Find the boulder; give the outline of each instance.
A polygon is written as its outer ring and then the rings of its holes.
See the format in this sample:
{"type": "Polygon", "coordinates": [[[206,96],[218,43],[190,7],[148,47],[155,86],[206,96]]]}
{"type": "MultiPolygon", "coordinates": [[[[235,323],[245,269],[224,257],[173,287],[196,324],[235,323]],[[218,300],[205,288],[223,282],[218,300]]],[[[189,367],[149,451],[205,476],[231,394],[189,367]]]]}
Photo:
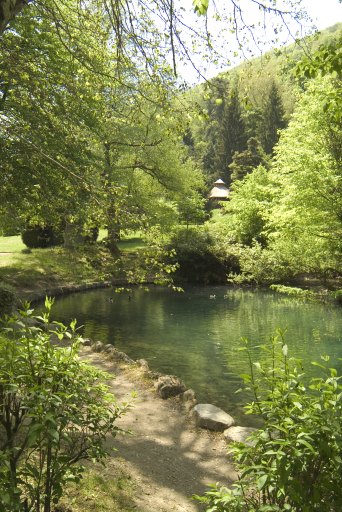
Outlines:
{"type": "Polygon", "coordinates": [[[196,395],[193,389],[187,389],[187,390],[183,392],[180,396],[181,401],[183,402],[192,401],[196,401],[196,395]]]}
{"type": "Polygon", "coordinates": [[[150,370],[148,373],[148,377],[153,380],[155,380],[159,379],[162,375],[160,372],[150,370]]]}
{"type": "Polygon", "coordinates": [[[251,427],[233,426],[224,431],[224,436],[227,441],[241,442],[249,446],[254,446],[255,442],[251,440],[247,440],[247,439],[251,434],[257,430],[257,429],[251,427]]]}
{"type": "Polygon", "coordinates": [[[88,338],[84,338],[83,341],[83,345],[86,346],[90,346],[94,343],[93,342],[92,340],[88,338]]]}
{"type": "Polygon", "coordinates": [[[104,349],[104,344],[100,341],[96,341],[92,346],[92,350],[95,352],[102,352],[104,349]]]}
{"type": "Polygon", "coordinates": [[[144,359],[140,359],[136,361],[136,364],[145,371],[149,372],[149,367],[148,362],[144,359]]]}
{"type": "Polygon", "coordinates": [[[172,375],[162,375],[158,380],[155,385],[156,391],[159,396],[164,399],[179,395],[185,391],[186,391],[186,387],[184,383],[177,377],[172,375]]]}
{"type": "Polygon", "coordinates": [[[106,344],[105,346],[104,344],[103,351],[107,353],[111,353],[113,351],[114,347],[112,344],[106,344]]]}
{"type": "Polygon", "coordinates": [[[114,352],[113,350],[113,354],[115,354],[115,359],[123,361],[128,364],[133,364],[136,362],[133,360],[123,352],[115,350],[114,352]]]}
{"type": "Polygon", "coordinates": [[[190,389],[189,389],[179,395],[179,397],[180,401],[187,411],[190,411],[197,403],[196,395],[195,394],[194,390],[190,389]]]}
{"type": "Polygon", "coordinates": [[[205,428],[211,430],[222,432],[227,429],[233,425],[235,421],[231,416],[221,409],[213,405],[209,404],[197,404],[193,410],[193,416],[198,427],[205,428]]]}

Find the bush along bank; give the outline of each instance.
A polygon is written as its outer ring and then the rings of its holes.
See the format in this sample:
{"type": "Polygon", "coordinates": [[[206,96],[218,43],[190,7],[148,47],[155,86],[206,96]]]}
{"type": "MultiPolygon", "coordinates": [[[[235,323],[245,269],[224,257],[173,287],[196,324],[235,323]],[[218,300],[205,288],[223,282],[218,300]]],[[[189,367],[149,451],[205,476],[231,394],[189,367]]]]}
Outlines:
{"type": "Polygon", "coordinates": [[[68,328],[57,322],[53,323],[54,330],[50,329],[50,312],[53,301],[46,298],[44,312],[36,317],[27,303],[18,314],[3,320],[0,333],[0,393],[2,404],[0,412],[1,438],[2,442],[0,462],[0,509],[9,512],[31,511],[50,512],[59,501],[69,481],[80,481],[84,468],[82,461],[102,461],[107,455],[105,443],[108,436],[115,436],[119,430],[115,422],[125,411],[125,407],[120,406],[106,384],[107,375],[78,358],[82,339],[75,333],[76,321],[68,328]],[[51,335],[58,340],[67,339],[69,343],[64,347],[52,342],[51,335]]]}

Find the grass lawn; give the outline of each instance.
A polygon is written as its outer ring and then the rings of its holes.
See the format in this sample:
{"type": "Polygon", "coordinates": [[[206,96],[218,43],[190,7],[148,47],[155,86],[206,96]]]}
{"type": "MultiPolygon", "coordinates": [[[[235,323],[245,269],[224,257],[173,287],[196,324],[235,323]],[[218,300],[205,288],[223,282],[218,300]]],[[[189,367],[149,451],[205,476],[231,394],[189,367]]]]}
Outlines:
{"type": "MultiPolygon", "coordinates": [[[[26,249],[26,245],[22,241],[20,236],[1,236],[0,239],[0,252],[1,256],[5,256],[7,252],[7,254],[17,253],[23,251],[21,250],[26,249]]],[[[1,265],[3,261],[1,257],[0,261],[0,265],[1,265]]]]}
{"type": "MultiPolygon", "coordinates": [[[[27,249],[23,243],[20,236],[12,236],[10,237],[0,237],[0,280],[22,291],[28,291],[32,289],[46,289],[66,285],[72,285],[97,282],[121,276],[122,263],[116,262],[102,245],[96,244],[82,247],[77,250],[70,250],[59,247],[40,249],[27,249]]],[[[132,254],[144,245],[140,237],[135,232],[132,236],[126,235],[118,245],[123,254],[132,254]]],[[[104,237],[106,233],[102,230],[99,236],[104,237]]]]}

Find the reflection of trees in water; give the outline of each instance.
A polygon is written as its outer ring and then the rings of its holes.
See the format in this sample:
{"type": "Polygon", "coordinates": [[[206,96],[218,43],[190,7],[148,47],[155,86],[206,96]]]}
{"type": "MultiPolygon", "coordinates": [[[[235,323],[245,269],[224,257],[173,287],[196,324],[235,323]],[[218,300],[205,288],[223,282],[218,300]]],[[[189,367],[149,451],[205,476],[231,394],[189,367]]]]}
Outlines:
{"type": "Polygon", "coordinates": [[[240,374],[249,372],[245,353],[240,351],[242,336],[251,339],[253,343],[253,356],[256,361],[265,357],[259,345],[265,343],[276,328],[289,329],[285,339],[289,346],[289,355],[301,357],[309,362],[319,360],[320,354],[329,353],[336,358],[342,356],[342,346],[339,340],[342,324],[340,311],[317,304],[306,304],[269,292],[261,291],[228,289],[224,287],[206,288],[194,288],[182,294],[172,293],[166,289],[153,288],[148,293],[134,288],[128,297],[128,293],[117,294],[110,289],[94,290],[59,299],[56,304],[56,311],[63,320],[76,317],[80,324],[86,324],[85,334],[89,337],[112,343],[134,358],[147,358],[152,369],[179,375],[189,387],[193,387],[198,393],[201,400],[207,399],[219,405],[228,402],[240,402],[244,399],[233,394],[241,385],[240,374]]]}

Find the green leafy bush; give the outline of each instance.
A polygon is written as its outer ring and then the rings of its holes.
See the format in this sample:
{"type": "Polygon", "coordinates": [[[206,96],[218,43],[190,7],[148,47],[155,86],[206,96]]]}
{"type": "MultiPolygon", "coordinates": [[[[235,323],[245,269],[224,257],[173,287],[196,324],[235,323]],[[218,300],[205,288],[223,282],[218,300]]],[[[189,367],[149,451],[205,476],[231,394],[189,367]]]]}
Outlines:
{"type": "Polygon", "coordinates": [[[99,228],[95,226],[96,227],[90,227],[86,229],[84,235],[83,234],[84,243],[88,244],[92,244],[96,242],[98,238],[99,232],[99,228]]]}
{"type": "Polygon", "coordinates": [[[176,259],[179,266],[175,274],[175,280],[188,282],[208,284],[209,283],[225,283],[228,271],[238,271],[238,260],[233,256],[229,259],[223,257],[216,252],[214,242],[207,229],[201,227],[191,228],[178,228],[172,235],[169,243],[169,247],[176,252],[176,259]]]}
{"type": "Polygon", "coordinates": [[[17,304],[18,302],[18,298],[14,288],[9,285],[4,283],[0,283],[0,317],[6,314],[10,314],[17,304]]]}
{"type": "Polygon", "coordinates": [[[79,359],[78,354],[81,340],[75,333],[75,322],[71,323],[70,330],[55,322],[58,329],[53,336],[69,339],[69,347],[63,348],[51,343],[49,330],[51,301],[46,299],[46,313],[41,316],[33,317],[33,311],[27,305],[18,317],[9,318],[0,332],[0,510],[4,512],[51,512],[53,504],[58,502],[68,481],[79,481],[82,473],[81,460],[102,460],[105,456],[104,442],[108,434],[115,436],[118,430],[116,422],[122,411],[105,384],[106,374],[79,359]]]}
{"type": "Polygon", "coordinates": [[[22,233],[22,239],[24,244],[29,248],[45,248],[63,244],[63,238],[62,234],[58,229],[51,226],[42,226],[36,225],[34,226],[28,226],[22,233]]]}
{"type": "Polygon", "coordinates": [[[239,262],[241,270],[239,274],[233,273],[235,272],[230,273],[228,280],[237,284],[246,283],[254,283],[258,285],[272,283],[282,281],[292,276],[292,271],[289,267],[286,261],[282,256],[267,248],[263,248],[258,242],[256,242],[250,247],[244,247],[240,246],[239,255],[239,262]]]}
{"type": "Polygon", "coordinates": [[[342,290],[340,289],[338,290],[336,290],[334,297],[335,301],[340,304],[342,304],[342,290]]]}
{"type": "Polygon", "coordinates": [[[244,376],[248,386],[254,395],[254,400],[246,407],[247,413],[259,414],[264,419],[264,427],[253,435],[253,447],[236,443],[232,449],[239,474],[239,480],[231,489],[215,486],[202,497],[196,497],[207,505],[207,512],[281,512],[285,511],[300,512],[338,512],[342,510],[342,392],[341,379],[335,369],[329,367],[329,357],[322,357],[323,363],[315,363],[323,373],[320,377],[307,379],[299,361],[288,357],[287,347],[280,333],[272,339],[271,347],[263,348],[268,351],[269,359],[267,366],[252,362],[247,341],[245,346],[250,362],[250,375],[244,376]]]}

